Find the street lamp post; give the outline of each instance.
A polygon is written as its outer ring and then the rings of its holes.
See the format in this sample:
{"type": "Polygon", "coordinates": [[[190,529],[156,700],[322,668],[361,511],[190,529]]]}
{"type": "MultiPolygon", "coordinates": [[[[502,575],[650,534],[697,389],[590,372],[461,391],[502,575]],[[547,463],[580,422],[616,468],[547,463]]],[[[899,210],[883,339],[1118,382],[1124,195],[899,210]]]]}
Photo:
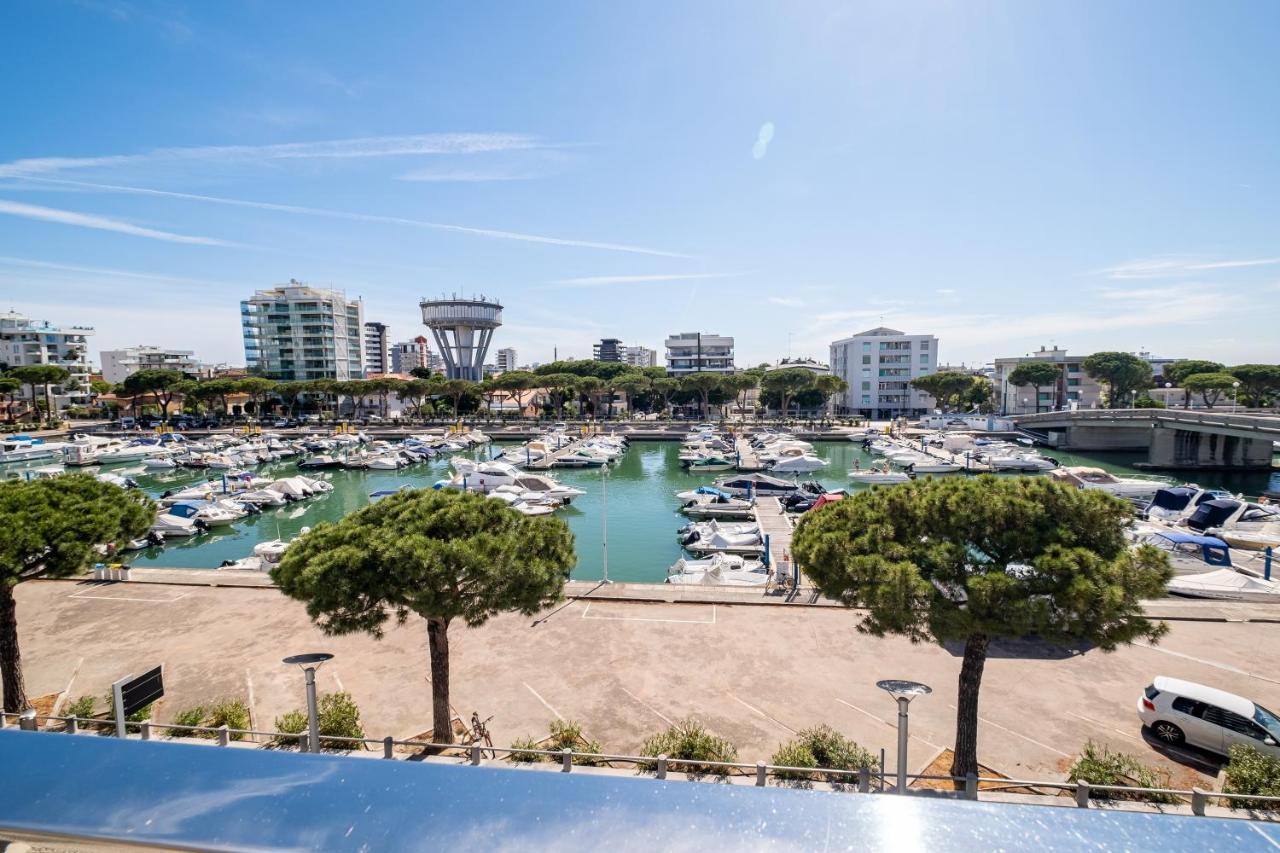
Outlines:
{"type": "Polygon", "coordinates": [[[283,660],[284,664],[296,665],[303,669],[305,676],[306,694],[308,718],[308,739],[307,752],[320,753],[318,713],[315,673],[322,664],[335,656],[329,653],[308,653],[288,657],[283,660]]]}
{"type": "Polygon", "coordinates": [[[603,575],[601,583],[605,585],[611,584],[608,575],[607,528],[607,518],[608,510],[607,499],[608,463],[601,467],[602,477],[602,559],[603,575]]]}
{"type": "Polygon", "coordinates": [[[898,708],[898,737],[896,793],[906,793],[908,738],[908,706],[911,700],[917,696],[930,694],[933,690],[925,684],[913,681],[892,679],[878,681],[876,686],[889,693],[896,700],[898,708]]]}
{"type": "Polygon", "coordinates": [[[1165,408],[1168,409],[1170,402],[1170,396],[1172,387],[1173,387],[1171,382],[1166,382],[1164,386],[1165,388],[1165,408]]]}
{"type": "Polygon", "coordinates": [[[1237,381],[1232,383],[1233,391],[1233,398],[1232,413],[1235,414],[1236,410],[1237,403],[1238,397],[1238,389],[1241,384],[1237,381]]]}

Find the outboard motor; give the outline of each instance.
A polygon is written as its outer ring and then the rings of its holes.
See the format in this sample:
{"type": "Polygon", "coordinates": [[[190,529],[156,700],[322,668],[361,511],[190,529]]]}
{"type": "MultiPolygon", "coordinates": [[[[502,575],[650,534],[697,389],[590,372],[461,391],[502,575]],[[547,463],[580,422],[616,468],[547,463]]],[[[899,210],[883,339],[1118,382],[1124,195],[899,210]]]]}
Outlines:
{"type": "Polygon", "coordinates": [[[696,530],[691,532],[680,540],[682,545],[690,545],[700,540],[700,533],[696,530]]]}
{"type": "Polygon", "coordinates": [[[194,520],[193,525],[196,529],[202,532],[207,532],[209,529],[209,525],[201,519],[198,518],[194,520]]]}
{"type": "Polygon", "coordinates": [[[152,546],[157,547],[162,547],[165,541],[163,535],[156,531],[149,531],[146,537],[146,541],[152,546]]]}

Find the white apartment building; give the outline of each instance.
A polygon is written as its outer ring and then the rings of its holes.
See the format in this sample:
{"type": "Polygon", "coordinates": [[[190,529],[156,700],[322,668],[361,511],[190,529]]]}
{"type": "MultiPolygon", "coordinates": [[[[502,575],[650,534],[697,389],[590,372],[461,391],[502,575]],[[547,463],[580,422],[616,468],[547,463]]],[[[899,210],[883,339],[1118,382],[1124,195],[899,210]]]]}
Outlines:
{"type": "Polygon", "coordinates": [[[389,327],[384,323],[373,321],[366,321],[363,325],[364,365],[366,375],[373,374],[384,374],[389,372],[391,367],[389,351],[389,327]]]}
{"type": "Polygon", "coordinates": [[[996,406],[1002,414],[1025,414],[1062,408],[1089,409],[1102,407],[1103,387],[1084,372],[1083,365],[1086,355],[1070,355],[1065,348],[1056,347],[1051,350],[1043,346],[1039,350],[1020,357],[995,358],[993,380],[996,406]],[[1062,373],[1058,386],[1016,386],[1009,382],[1009,377],[1020,364],[1034,361],[1046,361],[1058,366],[1062,373]]]}
{"type": "Polygon", "coordinates": [[[204,368],[195,357],[193,351],[153,346],[138,345],[117,350],[103,350],[100,354],[103,379],[113,384],[118,384],[124,381],[128,376],[141,370],[174,370],[193,377],[200,376],[204,368]]]}
{"type": "MultiPolygon", "coordinates": [[[[92,327],[56,326],[44,321],[34,321],[16,311],[0,313],[0,362],[10,367],[41,365],[61,366],[69,371],[70,377],[67,383],[50,387],[49,398],[56,412],[70,406],[89,402],[89,365],[87,357],[87,337],[95,332],[92,327]]],[[[24,394],[29,395],[31,388],[24,388],[24,394]]]]}
{"type": "Polygon", "coordinates": [[[667,368],[668,375],[678,377],[700,372],[735,373],[734,358],[734,337],[696,332],[686,332],[672,335],[665,340],[667,368]]]}
{"type": "Polygon", "coordinates": [[[250,299],[240,302],[246,365],[251,371],[276,380],[359,379],[364,377],[363,342],[363,303],[359,300],[349,301],[342,291],[315,288],[291,279],[288,284],[257,291],[250,299]]]}
{"type": "Polygon", "coordinates": [[[513,348],[509,347],[497,350],[495,357],[495,368],[497,372],[507,372],[517,370],[517,351],[513,348]]]}
{"type": "Polygon", "coordinates": [[[939,340],[933,335],[909,335],[895,329],[877,327],[834,342],[830,346],[830,371],[848,382],[849,389],[835,400],[838,411],[858,414],[875,419],[888,419],[902,416],[917,417],[928,413],[934,405],[933,397],[910,387],[910,380],[936,372],[939,340]]]}
{"type": "Polygon", "coordinates": [[[624,348],[622,354],[622,361],[629,366],[638,368],[655,367],[657,358],[656,350],[640,346],[630,346],[624,348]]]}

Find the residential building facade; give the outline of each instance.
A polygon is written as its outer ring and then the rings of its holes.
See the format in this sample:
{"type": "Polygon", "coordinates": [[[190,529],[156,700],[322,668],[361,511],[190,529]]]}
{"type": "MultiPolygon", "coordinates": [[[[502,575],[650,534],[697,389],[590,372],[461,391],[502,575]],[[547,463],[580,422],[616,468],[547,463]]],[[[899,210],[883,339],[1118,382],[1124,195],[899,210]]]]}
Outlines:
{"type": "Polygon", "coordinates": [[[622,359],[628,366],[639,368],[656,367],[657,354],[656,350],[640,346],[624,347],[622,359]]]}
{"type": "Polygon", "coordinates": [[[1070,355],[1065,348],[1048,349],[1042,346],[1038,351],[1019,357],[995,358],[994,386],[995,404],[1003,414],[1022,414],[1066,408],[1089,409],[1102,407],[1103,387],[1086,374],[1083,368],[1084,355],[1070,355]],[[1037,388],[1029,386],[1016,386],[1009,382],[1009,377],[1020,364],[1035,361],[1047,361],[1059,367],[1062,372],[1062,382],[1058,387],[1044,386],[1037,388]]]}
{"type": "MultiPolygon", "coordinates": [[[[53,325],[46,321],[35,321],[16,311],[0,313],[0,362],[10,367],[49,365],[65,368],[71,375],[65,383],[50,387],[48,399],[56,413],[71,405],[87,404],[90,400],[89,381],[90,371],[87,354],[87,337],[95,332],[91,327],[53,325]]],[[[24,388],[24,393],[29,395],[31,388],[24,388]]]]}
{"type": "Polygon", "coordinates": [[[432,352],[428,338],[420,335],[410,341],[402,342],[394,345],[391,350],[391,372],[398,374],[407,374],[416,368],[435,370],[432,363],[433,357],[440,361],[441,371],[443,367],[442,360],[432,352]]]}
{"type": "Polygon", "coordinates": [[[495,357],[495,367],[498,372],[507,372],[517,370],[517,351],[513,348],[508,347],[497,350],[495,357]]]}
{"type": "Polygon", "coordinates": [[[367,321],[363,324],[364,346],[364,368],[366,374],[387,374],[391,368],[389,352],[389,327],[384,323],[373,321],[367,321]]]}
{"type": "Polygon", "coordinates": [[[130,375],[142,370],[174,370],[198,379],[203,373],[204,367],[195,357],[193,351],[151,346],[140,345],[117,350],[103,350],[100,354],[103,379],[113,384],[120,384],[130,375]]]}
{"type": "Polygon", "coordinates": [[[621,339],[605,338],[598,343],[593,345],[593,360],[603,362],[621,362],[623,359],[623,350],[621,339]]]}
{"type": "Polygon", "coordinates": [[[734,337],[696,332],[676,333],[665,340],[667,375],[678,377],[693,373],[706,372],[729,374],[735,372],[734,357],[734,337]]]}
{"type": "Polygon", "coordinates": [[[830,372],[848,382],[848,391],[836,397],[834,404],[841,413],[855,413],[872,419],[889,419],[899,417],[917,417],[928,413],[935,404],[932,397],[911,387],[910,380],[937,372],[938,340],[934,335],[910,335],[892,328],[876,327],[834,342],[830,346],[830,372]]]}
{"type": "Polygon", "coordinates": [[[321,379],[349,380],[363,378],[363,303],[359,300],[349,301],[343,292],[312,287],[292,279],[288,284],[256,292],[250,299],[240,302],[246,364],[251,373],[284,381],[321,379]]]}

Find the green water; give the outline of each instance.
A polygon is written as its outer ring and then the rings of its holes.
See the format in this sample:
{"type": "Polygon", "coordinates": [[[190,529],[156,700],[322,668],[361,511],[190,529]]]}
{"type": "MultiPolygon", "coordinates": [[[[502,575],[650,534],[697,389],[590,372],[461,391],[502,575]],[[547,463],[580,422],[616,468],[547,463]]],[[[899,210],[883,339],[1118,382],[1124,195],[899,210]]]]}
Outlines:
{"type": "MultiPolygon", "coordinates": [[[[674,530],[684,522],[673,493],[702,485],[731,472],[691,474],[678,465],[679,442],[636,441],[620,462],[610,468],[607,483],[608,570],[611,580],[661,582],[668,567],[681,556],[674,530]]],[[[265,511],[214,532],[134,554],[133,565],[208,569],[250,555],[255,544],[279,538],[290,539],[303,527],[336,520],[369,502],[370,492],[407,485],[426,488],[449,473],[447,458],[394,471],[330,470],[315,473],[334,484],[334,492],[303,502],[265,511]]],[[[572,576],[579,579],[597,579],[603,574],[604,490],[600,469],[557,469],[556,478],[588,492],[556,514],[569,524],[576,537],[578,562],[572,576]]],[[[865,469],[874,458],[850,441],[815,442],[815,453],[830,462],[821,472],[801,479],[816,479],[831,488],[859,488],[848,483],[846,475],[857,459],[865,469]]],[[[1268,488],[1280,489],[1280,473],[1227,474],[1203,471],[1194,477],[1200,484],[1255,495],[1268,488]]],[[[1132,464],[1146,458],[1140,454],[1083,454],[1043,451],[1067,464],[1094,465],[1120,474],[1154,476],[1148,472],[1136,472],[1132,464]]],[[[109,469],[134,476],[144,490],[153,495],[209,479],[209,472],[170,472],[147,476],[125,466],[109,469]]],[[[289,461],[260,469],[263,476],[289,476],[297,470],[289,461]]],[[[499,452],[498,444],[471,451],[469,455],[482,459],[499,452]]]]}

